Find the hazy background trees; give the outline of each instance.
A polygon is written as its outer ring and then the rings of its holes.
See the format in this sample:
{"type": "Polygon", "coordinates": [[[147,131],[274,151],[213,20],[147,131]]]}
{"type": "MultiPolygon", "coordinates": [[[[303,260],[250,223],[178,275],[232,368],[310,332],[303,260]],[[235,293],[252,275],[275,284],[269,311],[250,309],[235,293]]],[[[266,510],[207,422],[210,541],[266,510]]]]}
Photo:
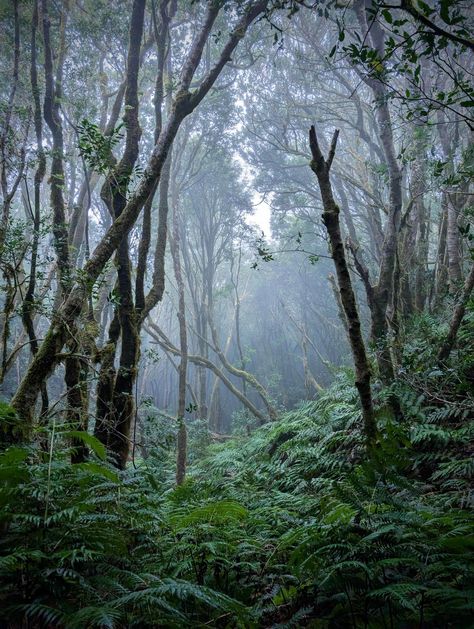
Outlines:
{"type": "Polygon", "coordinates": [[[397,379],[406,323],[415,313],[451,307],[470,272],[469,225],[471,220],[472,128],[471,45],[466,37],[472,17],[463,2],[444,2],[440,13],[429,5],[388,7],[380,3],[226,2],[116,2],[49,2],[43,0],[5,5],[3,17],[8,45],[1,60],[3,76],[1,153],[3,206],[1,230],[3,290],[0,326],[3,395],[32,423],[56,417],[96,434],[125,464],[138,431],[152,437],[146,426],[152,408],[164,417],[203,421],[213,435],[229,434],[238,427],[249,431],[303,400],[316,398],[333,379],[335,366],[352,364],[343,309],[322,214],[321,196],[310,168],[309,127],[314,124],[325,155],[335,126],[340,129],[339,144],[331,170],[331,182],[340,213],[344,246],[367,345],[378,363],[374,374],[389,386],[397,379]],[[185,392],[177,386],[182,362],[186,364],[185,392]]]}

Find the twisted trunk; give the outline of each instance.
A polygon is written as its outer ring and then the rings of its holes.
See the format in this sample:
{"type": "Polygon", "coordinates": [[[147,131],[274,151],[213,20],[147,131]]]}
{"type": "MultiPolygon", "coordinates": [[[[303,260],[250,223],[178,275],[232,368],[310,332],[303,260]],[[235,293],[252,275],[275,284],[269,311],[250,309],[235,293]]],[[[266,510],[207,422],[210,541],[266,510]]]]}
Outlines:
{"type": "Polygon", "coordinates": [[[346,259],[340,224],[340,210],[334,200],[330,178],[330,170],[334,156],[339,131],[335,131],[327,160],[324,158],[320,150],[314,126],[310,128],[309,141],[312,155],[311,168],[317,177],[323,203],[323,221],[327,230],[331,246],[331,254],[335,264],[338,287],[342,304],[347,321],[348,334],[354,361],[356,378],[355,382],[361,403],[363,423],[367,444],[372,445],[376,435],[376,425],[373,408],[371,389],[371,372],[362,335],[360,321],[348,266],[346,259]]]}
{"type": "MultiPolygon", "coordinates": [[[[38,352],[38,344],[33,319],[35,304],[36,280],[41,219],[41,185],[46,172],[46,159],[43,147],[42,116],[37,69],[37,48],[36,44],[38,17],[38,0],[35,1],[31,29],[31,55],[30,78],[34,109],[34,123],[37,148],[37,156],[38,162],[34,177],[33,237],[31,251],[30,274],[21,312],[23,324],[30,341],[30,350],[33,356],[38,352]]],[[[49,405],[46,384],[44,384],[41,391],[42,401],[42,415],[46,412],[49,405]]]]}
{"type": "Polygon", "coordinates": [[[120,215],[113,223],[99,243],[84,267],[80,277],[59,309],[37,354],[31,362],[11,402],[12,405],[25,422],[27,431],[31,428],[35,401],[42,384],[60,361],[60,353],[68,335],[68,331],[77,319],[92,288],[107,262],[134,225],[142,208],[159,179],[170,148],[183,119],[193,111],[210,90],[216,80],[250,25],[266,8],[269,0],[260,0],[249,8],[231,33],[216,64],[209,71],[196,90],[190,93],[189,88],[196,69],[200,61],[203,49],[219,11],[218,3],[210,3],[201,32],[193,43],[183,67],[180,84],[173,103],[170,114],[161,132],[137,189],[130,197],[120,215]]]}
{"type": "MultiPolygon", "coordinates": [[[[188,361],[196,365],[211,371],[218,377],[230,392],[258,419],[261,424],[265,423],[266,419],[263,413],[258,410],[247,397],[243,395],[241,391],[236,387],[219,367],[206,357],[199,355],[194,355],[188,354],[188,361]]],[[[158,344],[166,351],[176,356],[180,356],[180,350],[174,346],[155,323],[149,321],[147,331],[158,344]]]]}
{"type": "MultiPolygon", "coordinates": [[[[102,365],[100,379],[104,385],[101,391],[101,399],[98,408],[102,414],[97,417],[98,423],[106,429],[105,442],[119,468],[124,469],[128,458],[130,429],[134,410],[133,388],[135,383],[139,348],[132,285],[128,237],[126,234],[120,242],[116,254],[118,304],[116,308],[116,316],[120,326],[121,351],[119,367],[116,373],[113,364],[118,338],[109,339],[107,359],[102,365]]],[[[127,129],[125,147],[122,158],[105,182],[101,195],[114,219],[119,219],[126,205],[126,195],[133,169],[138,158],[141,131],[138,114],[138,77],[146,0],[134,0],[130,24],[125,93],[125,108],[124,121],[127,129]]],[[[117,329],[115,325],[111,334],[116,335],[117,329]]]]}

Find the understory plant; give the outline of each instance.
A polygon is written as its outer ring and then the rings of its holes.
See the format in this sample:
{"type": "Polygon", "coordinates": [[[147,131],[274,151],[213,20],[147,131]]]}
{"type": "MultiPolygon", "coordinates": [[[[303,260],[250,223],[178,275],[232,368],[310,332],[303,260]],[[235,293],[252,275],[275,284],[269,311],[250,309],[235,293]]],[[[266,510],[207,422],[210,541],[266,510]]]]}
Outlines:
{"type": "MultiPolygon", "coordinates": [[[[407,336],[396,390],[404,416],[397,422],[387,408],[387,392],[381,387],[376,395],[378,434],[375,447],[368,453],[361,430],[360,409],[351,371],[340,370],[333,384],[314,401],[307,402],[248,435],[240,430],[228,441],[205,448],[200,428],[188,478],[180,488],[173,485],[173,456],[166,457],[163,448],[120,473],[108,464],[103,446],[91,436],[57,427],[49,435],[50,449],[10,446],[0,456],[1,557],[0,618],[5,627],[324,627],[328,628],[365,627],[471,627],[474,610],[474,521],[472,510],[474,407],[467,383],[471,375],[471,360],[455,354],[456,374],[451,363],[434,367],[427,339],[437,332],[438,322],[425,317],[414,322],[413,337],[407,336]],[[88,462],[70,465],[70,438],[84,442],[91,452],[88,462]]],[[[461,333],[471,342],[470,321],[461,333]]]]}

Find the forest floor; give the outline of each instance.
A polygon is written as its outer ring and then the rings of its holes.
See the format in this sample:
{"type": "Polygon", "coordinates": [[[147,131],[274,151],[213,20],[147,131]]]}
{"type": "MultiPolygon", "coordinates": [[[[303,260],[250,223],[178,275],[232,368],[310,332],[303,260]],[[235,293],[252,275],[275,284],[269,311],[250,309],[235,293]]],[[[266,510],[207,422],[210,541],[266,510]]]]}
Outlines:
{"type": "Polygon", "coordinates": [[[29,447],[7,449],[0,457],[2,536],[0,544],[0,619],[5,627],[377,627],[472,627],[474,596],[474,521],[472,512],[473,442],[473,406],[469,391],[472,357],[456,358],[456,370],[431,368],[429,335],[443,333],[428,319],[420,320],[404,351],[404,368],[396,391],[405,414],[398,424],[387,409],[388,391],[380,387],[376,400],[379,435],[374,449],[367,451],[360,428],[360,411],[351,371],[340,371],[332,386],[318,397],[246,436],[243,431],[221,445],[210,445],[198,430],[191,435],[189,476],[182,486],[174,487],[174,446],[151,447],[147,460],[139,459],[125,473],[118,473],[106,461],[103,446],[91,436],[83,436],[92,453],[88,463],[70,465],[65,434],[57,427],[48,454],[29,447]]]}

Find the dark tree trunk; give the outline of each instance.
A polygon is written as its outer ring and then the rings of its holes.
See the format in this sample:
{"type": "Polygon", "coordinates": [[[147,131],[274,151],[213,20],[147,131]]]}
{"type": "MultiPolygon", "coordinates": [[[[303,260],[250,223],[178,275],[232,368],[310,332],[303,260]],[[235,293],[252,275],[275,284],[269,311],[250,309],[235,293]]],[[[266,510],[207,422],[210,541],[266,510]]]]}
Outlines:
{"type": "MultiPolygon", "coordinates": [[[[389,209],[384,230],[384,238],[380,258],[380,265],[377,283],[373,288],[372,309],[372,324],[371,337],[376,349],[376,354],[381,378],[384,383],[389,384],[393,381],[394,371],[389,344],[389,332],[388,319],[397,320],[398,313],[393,312],[394,302],[394,278],[397,264],[398,246],[402,204],[402,174],[396,155],[387,90],[384,84],[376,78],[363,75],[363,79],[371,89],[374,96],[379,137],[386,163],[389,177],[389,209]]],[[[369,28],[367,21],[365,0],[356,0],[354,7],[363,37],[366,32],[381,60],[384,58],[384,33],[381,27],[374,21],[369,28]]]]}
{"type": "Polygon", "coordinates": [[[34,404],[43,383],[61,359],[60,354],[68,335],[68,331],[80,314],[90,292],[107,262],[134,225],[142,208],[159,179],[170,148],[183,119],[195,109],[210,90],[250,25],[267,8],[268,0],[261,0],[251,5],[229,36],[218,60],[194,91],[189,92],[192,79],[200,61],[203,49],[219,11],[219,4],[210,3],[201,31],[193,43],[182,70],[180,83],[168,119],[164,125],[136,191],[131,195],[119,217],[115,220],[97,246],[82,271],[81,276],[58,311],[47,334],[37,354],[31,362],[11,402],[12,405],[25,422],[27,431],[31,429],[34,404]]]}
{"type": "Polygon", "coordinates": [[[362,335],[360,321],[348,266],[346,260],[339,219],[340,210],[334,200],[330,179],[330,169],[334,157],[338,135],[338,130],[334,134],[328,158],[324,159],[318,143],[315,129],[312,125],[309,136],[309,140],[312,155],[311,168],[317,177],[323,203],[323,220],[328,233],[331,245],[331,254],[335,265],[339,291],[343,308],[347,321],[348,333],[355,366],[356,383],[361,403],[364,430],[368,445],[372,444],[376,435],[376,425],[373,407],[371,389],[371,372],[362,335]]]}
{"type": "MultiPolygon", "coordinates": [[[[107,374],[115,377],[112,388],[107,380],[101,395],[111,394],[111,399],[102,399],[101,404],[104,408],[109,407],[108,418],[105,424],[109,431],[105,441],[118,467],[124,470],[128,457],[130,428],[132,423],[134,408],[133,390],[138,360],[138,341],[131,275],[128,238],[126,234],[119,244],[116,255],[118,304],[117,309],[117,316],[120,327],[121,351],[119,368],[114,375],[113,364],[107,366],[107,374]]],[[[125,108],[124,121],[127,129],[125,147],[122,158],[105,183],[101,195],[108,204],[110,212],[115,220],[119,219],[126,205],[127,190],[134,166],[138,158],[141,131],[138,114],[138,76],[140,64],[140,53],[144,22],[145,0],[134,0],[130,24],[125,93],[125,108]]],[[[111,342],[108,351],[116,350],[117,342],[111,342]]]]}
{"type": "Polygon", "coordinates": [[[448,334],[445,341],[441,347],[438,354],[438,360],[442,362],[447,360],[455,344],[457,334],[465,313],[466,307],[474,287],[474,262],[466,279],[461,296],[454,310],[450,324],[448,334]]]}

